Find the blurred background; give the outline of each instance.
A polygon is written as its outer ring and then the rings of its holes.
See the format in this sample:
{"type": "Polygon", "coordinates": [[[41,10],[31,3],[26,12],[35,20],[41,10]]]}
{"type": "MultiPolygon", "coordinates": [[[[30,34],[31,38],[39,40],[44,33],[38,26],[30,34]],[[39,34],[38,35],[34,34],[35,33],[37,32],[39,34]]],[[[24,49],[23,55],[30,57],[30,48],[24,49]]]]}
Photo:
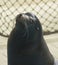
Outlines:
{"type": "Polygon", "coordinates": [[[11,31],[14,27],[16,22],[15,21],[15,17],[20,13],[25,12],[29,12],[33,13],[37,16],[40,21],[42,25],[44,37],[51,52],[55,58],[56,59],[58,59],[58,55],[57,57],[58,53],[58,49],[57,51],[58,47],[58,0],[0,0],[0,65],[7,65],[7,41],[11,31]]]}

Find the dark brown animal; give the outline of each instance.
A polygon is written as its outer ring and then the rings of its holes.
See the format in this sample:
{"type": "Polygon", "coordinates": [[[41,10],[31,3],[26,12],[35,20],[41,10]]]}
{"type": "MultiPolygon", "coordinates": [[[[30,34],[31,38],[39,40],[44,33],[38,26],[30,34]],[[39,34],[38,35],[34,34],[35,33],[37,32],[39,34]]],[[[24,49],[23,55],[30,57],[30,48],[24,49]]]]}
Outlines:
{"type": "Polygon", "coordinates": [[[40,21],[38,19],[34,14],[30,13],[22,13],[18,15],[17,14],[16,21],[15,28],[13,29],[8,40],[7,48],[8,60],[8,65],[54,65],[54,59],[50,52],[49,51],[49,50],[43,37],[42,28],[40,21]]]}

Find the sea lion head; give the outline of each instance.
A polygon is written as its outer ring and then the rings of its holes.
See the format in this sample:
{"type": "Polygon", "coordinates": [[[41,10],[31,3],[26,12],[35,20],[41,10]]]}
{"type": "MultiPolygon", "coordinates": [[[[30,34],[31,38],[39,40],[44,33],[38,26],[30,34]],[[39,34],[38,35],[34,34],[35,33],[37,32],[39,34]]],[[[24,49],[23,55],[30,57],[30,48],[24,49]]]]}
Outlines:
{"type": "Polygon", "coordinates": [[[39,20],[36,16],[37,15],[32,14],[34,13],[26,12],[28,13],[22,13],[17,15],[16,20],[16,28],[19,30],[21,30],[19,31],[25,35],[27,34],[27,38],[30,38],[32,34],[33,36],[35,36],[33,35],[38,34],[40,38],[42,35],[42,28],[41,24],[39,20]]]}

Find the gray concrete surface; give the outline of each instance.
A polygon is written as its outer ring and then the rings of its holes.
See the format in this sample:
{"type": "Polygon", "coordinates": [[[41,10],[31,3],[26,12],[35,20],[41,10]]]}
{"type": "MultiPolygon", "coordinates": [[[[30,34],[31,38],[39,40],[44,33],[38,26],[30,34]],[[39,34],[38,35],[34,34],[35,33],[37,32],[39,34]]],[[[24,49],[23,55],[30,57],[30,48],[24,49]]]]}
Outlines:
{"type": "MultiPolygon", "coordinates": [[[[58,59],[58,32],[57,34],[45,35],[44,37],[48,46],[50,51],[53,55],[56,60],[58,59]]],[[[0,65],[7,65],[7,42],[8,38],[7,38],[0,36],[0,65]]]]}

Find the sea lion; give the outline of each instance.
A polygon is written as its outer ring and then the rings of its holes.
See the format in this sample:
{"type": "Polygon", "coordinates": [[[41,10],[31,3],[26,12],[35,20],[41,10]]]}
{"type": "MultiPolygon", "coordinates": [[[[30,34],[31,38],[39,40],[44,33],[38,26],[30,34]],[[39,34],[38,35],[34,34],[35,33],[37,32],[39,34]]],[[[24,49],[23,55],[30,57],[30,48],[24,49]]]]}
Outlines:
{"type": "Polygon", "coordinates": [[[26,12],[28,13],[22,13],[17,15],[16,18],[16,23],[14,29],[12,31],[8,40],[7,49],[8,61],[8,65],[54,65],[54,59],[47,46],[45,41],[43,37],[43,33],[41,24],[39,20],[36,16],[37,15],[32,14],[34,13],[26,12]]]}

